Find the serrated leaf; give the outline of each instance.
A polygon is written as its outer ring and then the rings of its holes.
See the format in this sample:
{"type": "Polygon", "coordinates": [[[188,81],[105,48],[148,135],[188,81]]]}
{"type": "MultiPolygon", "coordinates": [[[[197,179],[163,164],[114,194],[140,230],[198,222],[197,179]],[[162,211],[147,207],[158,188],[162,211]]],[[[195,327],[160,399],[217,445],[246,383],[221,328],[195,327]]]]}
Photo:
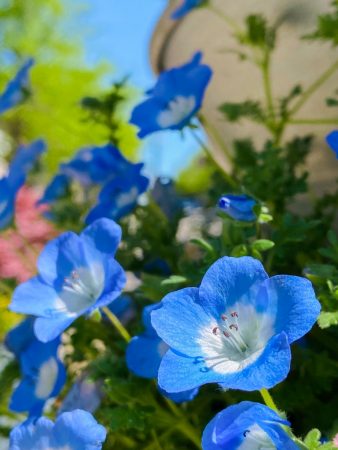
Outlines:
{"type": "Polygon", "coordinates": [[[274,247],[275,245],[275,243],[273,241],[265,239],[258,239],[260,240],[256,240],[252,245],[252,246],[255,250],[262,251],[266,251],[274,247]]]}
{"type": "Polygon", "coordinates": [[[318,319],[318,323],[321,329],[327,328],[331,326],[338,325],[338,311],[334,311],[336,312],[322,312],[319,317],[318,319]]]}
{"type": "Polygon", "coordinates": [[[249,118],[254,121],[259,122],[264,122],[265,118],[265,115],[261,106],[259,102],[248,100],[241,103],[232,103],[228,102],[221,105],[219,109],[226,117],[230,122],[235,122],[243,118],[249,118]]]}

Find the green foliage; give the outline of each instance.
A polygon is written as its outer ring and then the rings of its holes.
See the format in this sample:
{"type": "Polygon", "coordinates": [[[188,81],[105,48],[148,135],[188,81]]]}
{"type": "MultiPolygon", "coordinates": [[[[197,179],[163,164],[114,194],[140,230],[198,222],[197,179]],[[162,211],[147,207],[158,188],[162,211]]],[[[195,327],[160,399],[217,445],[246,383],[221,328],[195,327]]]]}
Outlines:
{"type": "Polygon", "coordinates": [[[276,41],[276,31],[274,27],[269,26],[265,18],[261,15],[256,14],[247,16],[245,22],[246,28],[245,33],[239,35],[239,39],[242,44],[260,48],[265,48],[271,50],[275,47],[276,41]]]}
{"type": "Polygon", "coordinates": [[[254,121],[262,123],[266,120],[265,114],[259,102],[253,101],[246,101],[241,103],[225,103],[220,106],[219,109],[226,117],[230,122],[235,122],[242,118],[249,118],[254,121]]]}
{"type": "Polygon", "coordinates": [[[332,13],[323,14],[318,17],[317,22],[317,29],[312,33],[304,37],[308,39],[316,40],[329,41],[334,46],[338,45],[338,4],[337,0],[332,1],[332,6],[334,10],[332,13]]]}

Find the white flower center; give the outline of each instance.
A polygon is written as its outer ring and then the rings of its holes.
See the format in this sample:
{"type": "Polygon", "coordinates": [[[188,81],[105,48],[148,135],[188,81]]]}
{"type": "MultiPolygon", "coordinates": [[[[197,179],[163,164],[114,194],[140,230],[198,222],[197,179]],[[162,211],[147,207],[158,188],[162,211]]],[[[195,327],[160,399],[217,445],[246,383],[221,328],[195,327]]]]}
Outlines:
{"type": "Polygon", "coordinates": [[[200,370],[204,372],[211,370],[222,374],[229,373],[233,373],[242,370],[257,359],[262,353],[267,342],[273,335],[273,317],[267,314],[259,314],[252,305],[240,303],[236,303],[232,308],[221,315],[218,321],[214,320],[209,326],[202,329],[198,340],[201,347],[202,353],[201,357],[196,358],[196,363],[201,364],[200,370]]]}
{"type": "Polygon", "coordinates": [[[173,100],[169,102],[168,107],[166,110],[160,112],[157,118],[157,122],[161,128],[168,128],[175,125],[179,124],[193,112],[196,106],[196,101],[194,96],[186,97],[180,96],[176,96],[173,100]]]}
{"type": "Polygon", "coordinates": [[[35,396],[39,399],[43,400],[48,399],[50,395],[54,389],[58,374],[58,364],[55,358],[52,357],[43,363],[39,369],[39,371],[35,388],[35,396]]]}
{"type": "Polygon", "coordinates": [[[100,296],[104,287],[104,278],[105,276],[104,269],[101,264],[96,264],[88,268],[84,268],[84,267],[73,270],[69,276],[65,278],[60,296],[62,303],[59,308],[72,313],[78,313],[90,307],[100,296]]]}
{"type": "Polygon", "coordinates": [[[266,432],[260,427],[256,424],[255,424],[244,432],[244,439],[240,446],[239,446],[237,450],[275,450],[276,447],[266,432]]]}

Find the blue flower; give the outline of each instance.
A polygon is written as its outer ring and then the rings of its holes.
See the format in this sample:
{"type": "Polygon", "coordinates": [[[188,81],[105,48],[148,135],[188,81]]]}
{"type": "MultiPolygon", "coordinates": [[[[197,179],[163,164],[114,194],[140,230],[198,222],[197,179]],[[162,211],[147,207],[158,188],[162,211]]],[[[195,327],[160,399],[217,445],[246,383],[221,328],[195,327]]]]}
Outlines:
{"type": "Polygon", "coordinates": [[[10,435],[10,443],[9,450],[62,450],[100,450],[106,438],[106,431],[104,427],[97,423],[93,416],[88,412],[80,410],[76,410],[71,412],[66,412],[59,416],[54,424],[51,420],[42,417],[35,422],[24,423],[14,428],[10,435]]]}
{"type": "Polygon", "coordinates": [[[60,172],[70,177],[79,181],[82,185],[87,186],[93,184],[93,183],[104,184],[115,176],[124,172],[135,165],[126,159],[117,148],[110,144],[100,147],[91,147],[80,150],[71,161],[60,165],[60,172]]]}
{"type": "Polygon", "coordinates": [[[205,274],[199,288],[187,288],[169,294],[161,302],[161,307],[152,312],[152,324],[158,334],[170,348],[163,358],[159,370],[158,379],[160,387],[169,392],[178,392],[195,388],[206,383],[220,383],[222,387],[249,391],[272,387],[283,380],[289,372],[291,359],[290,344],[304,335],[310,330],[319,314],[320,306],[310,282],[303,277],[280,275],[269,278],[260,262],[250,257],[233,258],[223,257],[214,263],[205,274]]]}
{"type": "Polygon", "coordinates": [[[137,204],[138,197],[147,190],[149,183],[149,179],[141,174],[140,171],[143,165],[138,165],[127,171],[122,175],[114,178],[104,186],[99,195],[99,203],[91,209],[85,220],[86,224],[89,224],[98,219],[103,217],[107,217],[114,220],[118,220],[133,211],[137,204]]]}
{"type": "Polygon", "coordinates": [[[14,354],[18,359],[22,352],[28,348],[30,344],[36,340],[33,328],[35,318],[29,317],[22,321],[8,332],[5,338],[4,343],[8,350],[14,354]]]}
{"type": "Polygon", "coordinates": [[[335,130],[326,136],[326,141],[329,146],[335,153],[337,158],[338,158],[338,130],[335,130]]]}
{"type": "MultiPolygon", "coordinates": [[[[160,303],[143,308],[143,323],[145,327],[145,332],[142,334],[133,338],[127,347],[126,358],[127,365],[130,371],[141,377],[150,379],[157,378],[159,368],[163,357],[169,349],[168,345],[161,339],[160,339],[151,323],[150,316],[152,311],[156,310],[160,307],[160,303]]],[[[193,389],[183,392],[168,394],[165,390],[161,390],[161,393],[175,402],[179,403],[191,400],[195,397],[198,392],[198,389],[193,389]]]]}
{"type": "Polygon", "coordinates": [[[227,194],[222,196],[219,200],[218,205],[220,209],[232,218],[236,220],[243,221],[253,221],[257,219],[254,213],[253,209],[256,204],[256,201],[250,197],[244,194],[240,195],[227,194]]]}
{"type": "Polygon", "coordinates": [[[107,305],[120,295],[121,290],[125,283],[125,273],[114,257],[121,238],[121,228],[114,222],[107,219],[100,219],[87,228],[79,235],[72,232],[67,232],[48,243],[40,255],[38,261],[38,275],[17,287],[14,293],[10,307],[12,311],[38,316],[34,324],[34,330],[37,338],[43,342],[47,342],[54,339],[59,335],[75,320],[82,315],[89,315],[96,309],[107,305]]]}
{"type": "Polygon", "coordinates": [[[24,351],[20,355],[20,363],[22,379],[12,395],[10,402],[10,410],[17,412],[21,412],[28,411],[30,417],[36,417],[41,415],[45,404],[48,399],[57,396],[61,390],[66,380],[66,374],[65,367],[57,357],[57,353],[60,343],[60,339],[58,338],[48,343],[43,343],[35,339],[33,343],[24,351]]]}
{"type": "Polygon", "coordinates": [[[131,122],[140,128],[138,135],[141,138],[153,132],[165,129],[180,130],[190,123],[191,119],[201,107],[205,91],[213,73],[209,66],[201,64],[202,54],[203,53],[199,52],[195,54],[190,62],[180,67],[169,70],[161,74],[154,88],[146,93],[150,97],[135,108],[132,113],[131,122]]]}
{"type": "Polygon", "coordinates": [[[182,5],[175,10],[172,14],[171,17],[175,20],[183,18],[186,15],[193,9],[201,5],[204,1],[205,0],[183,0],[183,1],[182,5]]]}
{"type": "MultiPolygon", "coordinates": [[[[126,295],[122,295],[115,300],[107,307],[120,321],[124,325],[128,323],[135,315],[135,309],[131,297],[126,295]]],[[[102,316],[105,316],[104,312],[102,316]]]]}
{"type": "Polygon", "coordinates": [[[203,450],[241,450],[239,449],[256,450],[262,449],[271,450],[299,450],[299,448],[292,440],[283,428],[283,426],[290,426],[289,422],[281,418],[277,413],[266,406],[253,402],[245,401],[235,405],[231,406],[225,409],[215,416],[205,428],[202,439],[202,446],[203,450]]]}
{"type": "Polygon", "coordinates": [[[7,85],[4,91],[0,97],[0,115],[20,103],[25,99],[28,94],[29,82],[29,71],[34,63],[34,59],[28,59],[24,64],[19,70],[15,76],[7,85]]]}
{"type": "Polygon", "coordinates": [[[16,197],[19,190],[25,183],[27,175],[41,154],[46,150],[46,146],[42,140],[38,140],[27,146],[20,146],[17,151],[16,154],[10,164],[7,176],[0,179],[0,228],[4,228],[11,224],[14,214],[16,197]]]}

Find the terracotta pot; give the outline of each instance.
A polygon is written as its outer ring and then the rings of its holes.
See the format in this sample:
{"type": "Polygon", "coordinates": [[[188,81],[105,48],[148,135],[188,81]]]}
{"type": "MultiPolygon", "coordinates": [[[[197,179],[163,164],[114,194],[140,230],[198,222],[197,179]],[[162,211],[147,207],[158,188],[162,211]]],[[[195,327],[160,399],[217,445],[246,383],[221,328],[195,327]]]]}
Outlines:
{"type": "MultiPolygon", "coordinates": [[[[227,25],[218,15],[206,8],[197,8],[180,21],[176,22],[170,19],[170,13],[182,0],[172,1],[160,20],[153,36],[150,53],[153,67],[156,72],[185,63],[196,50],[203,50],[204,60],[214,69],[214,76],[206,96],[202,113],[216,129],[228,145],[236,138],[253,137],[258,145],[268,137],[268,133],[259,125],[243,120],[239,124],[227,123],[218,110],[219,105],[226,101],[235,102],[250,99],[264,101],[263,86],[261,74],[251,63],[240,61],[237,55],[226,51],[237,46],[227,25]]],[[[210,0],[218,8],[241,24],[248,14],[263,13],[270,21],[283,20],[278,36],[277,49],[274,54],[271,69],[274,98],[286,96],[296,84],[301,84],[305,90],[338,58],[338,52],[329,43],[301,40],[299,37],[314,31],[318,14],[329,11],[331,0],[235,0],[210,0]]],[[[338,172],[338,164],[333,153],[328,149],[324,139],[326,134],[336,127],[332,125],[290,125],[285,136],[286,140],[296,135],[315,134],[315,147],[308,161],[308,166],[312,188],[319,192],[334,188],[338,172]]],[[[328,108],[325,104],[325,99],[333,95],[338,87],[338,70],[302,108],[295,118],[309,119],[320,118],[338,118],[338,108],[328,108]]],[[[221,165],[227,165],[225,157],[215,141],[211,143],[221,165]]]]}

